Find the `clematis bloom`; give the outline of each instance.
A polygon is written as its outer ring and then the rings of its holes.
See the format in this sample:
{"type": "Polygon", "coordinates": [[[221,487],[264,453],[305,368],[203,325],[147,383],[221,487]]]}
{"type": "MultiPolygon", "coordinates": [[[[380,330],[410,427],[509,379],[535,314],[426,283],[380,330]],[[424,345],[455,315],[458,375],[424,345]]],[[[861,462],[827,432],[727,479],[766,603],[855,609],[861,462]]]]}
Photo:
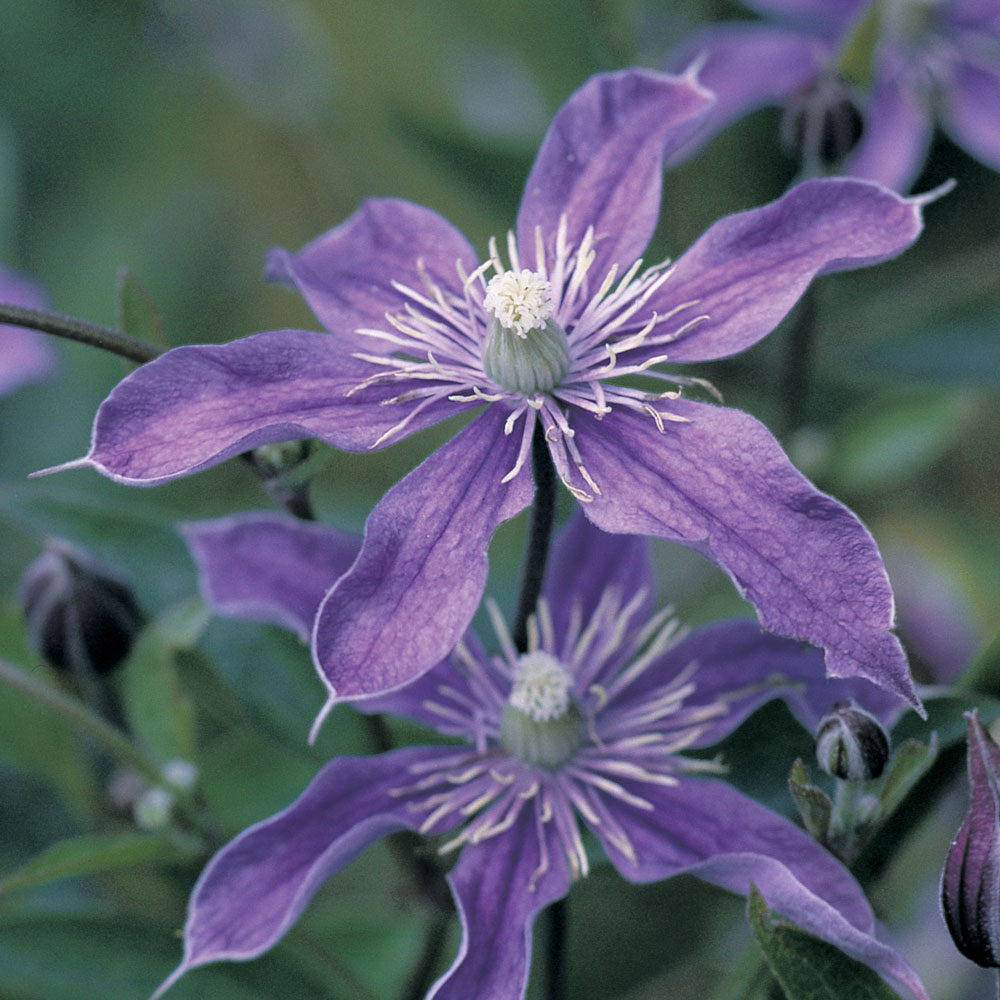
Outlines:
{"type": "MultiPolygon", "coordinates": [[[[454,963],[428,994],[435,998],[521,998],[528,978],[532,923],[542,908],[563,896],[590,865],[577,822],[582,819],[624,878],[642,884],[685,871],[741,894],[754,882],[774,908],[869,965],[909,996],[927,997],[918,978],[897,954],[874,937],[871,911],[850,872],[794,825],[750,800],[714,776],[718,763],[684,757],[684,751],[717,742],[763,701],[781,692],[810,725],[831,700],[868,683],[822,680],[819,651],[763,633],[750,621],[724,622],[680,637],[668,611],[650,616],[652,576],[645,539],[605,535],[578,516],[556,545],[527,651],[519,656],[495,613],[501,653],[490,657],[471,633],[451,656],[409,686],[360,707],[406,715],[465,745],[410,747],[367,758],[335,758],[288,809],[246,830],[214,857],[200,878],[190,902],[183,962],[155,996],[195,966],[222,959],[248,959],[270,948],[296,920],[320,884],[378,837],[403,828],[450,836],[441,852],[461,851],[449,878],[462,926],[462,943],[454,963]]],[[[334,532],[271,515],[231,518],[186,529],[206,594],[226,611],[307,627],[314,613],[304,595],[324,560],[337,572],[345,538],[334,532]],[[264,576],[255,572],[270,550],[276,558],[264,576]]]]}
{"type": "Polygon", "coordinates": [[[349,220],[296,253],[272,252],[271,271],[298,287],[330,334],[288,330],[263,333],[223,345],[176,348],[139,369],[116,388],[97,413],[90,453],[65,467],[89,465],[121,482],[149,486],[191,473],[259,444],[312,435],[349,450],[382,447],[446,417],[486,405],[485,411],[387,493],[369,516],[360,556],[322,604],[313,637],[313,654],[334,700],[368,697],[405,684],[447,656],[471,620],[486,584],[488,543],[497,525],[528,506],[533,494],[529,457],[536,431],[542,432],[558,474],[594,524],[607,532],[655,535],[694,547],[726,569],[768,630],[825,647],[828,674],[867,677],[918,704],[901,647],[892,632],[893,598],[875,542],[854,515],[800,476],[766,428],[745,413],[681,396],[701,380],[659,370],[662,361],[705,361],[743,350],[773,330],[815,275],[869,264],[896,255],[920,233],[922,199],[903,199],[877,185],[846,179],[805,182],[772,204],[719,221],[674,264],[645,267],[638,258],[657,225],[663,155],[682,145],[713,102],[693,77],[628,70],[590,78],[558,112],[540,148],[505,253],[494,240],[483,263],[458,231],[431,210],[393,198],[368,201],[349,220]],[[668,386],[655,392],[620,384],[616,377],[642,374],[668,386]]]}
{"type": "MultiPolygon", "coordinates": [[[[33,331],[7,324],[0,324],[0,395],[4,395],[26,383],[39,380],[50,375],[55,365],[55,356],[44,336],[33,331]]],[[[27,308],[40,308],[44,303],[44,297],[39,287],[32,281],[4,268],[0,268],[0,301],[27,308]]]]}
{"type": "Polygon", "coordinates": [[[702,60],[701,81],[719,97],[706,127],[684,153],[690,154],[727,124],[760,106],[776,103],[785,109],[785,132],[796,134],[808,159],[836,159],[849,152],[841,172],[878,181],[900,192],[909,189],[923,165],[936,120],[959,146],[988,166],[1000,170],[1000,5],[993,0],[744,0],[747,6],[761,13],[768,21],[716,24],[693,34],[670,59],[669,65],[685,65],[696,56],[702,60]]]}

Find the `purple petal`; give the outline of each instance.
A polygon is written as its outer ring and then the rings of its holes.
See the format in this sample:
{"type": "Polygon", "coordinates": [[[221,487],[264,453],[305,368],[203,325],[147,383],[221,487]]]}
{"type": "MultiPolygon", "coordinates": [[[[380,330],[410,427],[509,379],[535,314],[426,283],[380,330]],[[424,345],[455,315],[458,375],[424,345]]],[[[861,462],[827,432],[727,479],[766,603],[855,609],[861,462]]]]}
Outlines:
{"type": "MultiPolygon", "coordinates": [[[[0,395],[4,395],[26,383],[39,380],[49,375],[55,366],[55,355],[43,335],[30,330],[6,324],[0,324],[0,395]]],[[[0,301],[27,308],[43,308],[44,296],[39,286],[32,281],[4,268],[0,268],[0,301]]]]}
{"type": "Polygon", "coordinates": [[[804,181],[772,204],[721,219],[679,258],[670,277],[648,302],[647,309],[664,315],[684,303],[695,303],[680,316],[709,316],[675,341],[629,353],[630,359],[666,353],[670,361],[702,361],[726,356],[745,349],[769,333],[790,310],[815,275],[868,265],[897,255],[914,241],[922,229],[920,201],[904,199],[874,184],[851,179],[833,178],[804,181]]]}
{"type": "Polygon", "coordinates": [[[827,673],[833,677],[862,676],[919,706],[902,649],[892,632],[893,597],[875,542],[857,518],[838,502],[818,491],[793,467],[765,426],[740,411],[677,399],[670,409],[690,423],[670,423],[660,435],[648,418],[618,408],[602,420],[577,426],[577,440],[585,465],[604,492],[583,510],[598,527],[611,532],[654,535],[694,547],[718,563],[755,607],[764,629],[825,647],[827,673]]]}
{"type": "Polygon", "coordinates": [[[637,861],[628,858],[604,835],[600,826],[592,827],[616,868],[631,882],[649,882],[685,872],[746,896],[753,881],[771,906],[806,930],[831,943],[921,1000],[928,998],[918,977],[895,952],[872,937],[874,921],[865,896],[849,871],[796,826],[717,780],[680,778],[673,788],[625,782],[626,790],[647,800],[653,808],[643,810],[606,798],[608,808],[633,845],[637,861]]]}
{"type": "Polygon", "coordinates": [[[828,47],[816,37],[788,29],[747,22],[739,24],[724,24],[696,32],[669,58],[668,69],[681,71],[700,58],[698,82],[716,96],[716,103],[695,138],[683,147],[682,156],[691,155],[732,121],[760,106],[783,103],[787,97],[816,77],[829,58],[828,47]]]}
{"type": "Polygon", "coordinates": [[[885,64],[875,83],[865,114],[865,124],[862,138],[843,166],[846,174],[875,181],[900,192],[909,190],[926,158],[932,134],[932,123],[930,114],[917,93],[904,85],[903,69],[894,73],[885,64]]]}
{"type": "Polygon", "coordinates": [[[356,563],[328,595],[320,609],[313,645],[315,660],[331,691],[331,698],[350,699],[382,693],[417,678],[451,651],[474,616],[484,589],[487,573],[487,545],[496,527],[531,503],[533,489],[529,477],[522,473],[506,484],[500,481],[515,464],[520,443],[519,435],[504,436],[505,408],[493,406],[389,491],[368,517],[363,545],[356,563]]]}
{"type": "Polygon", "coordinates": [[[570,885],[564,852],[554,830],[555,823],[541,824],[530,805],[521,809],[518,819],[511,828],[480,843],[466,846],[449,879],[457,904],[462,927],[462,939],[459,954],[452,966],[430,991],[426,1000],[523,1000],[530,966],[532,924],[539,911],[566,894],[570,885]],[[538,831],[540,826],[546,841],[547,865],[542,865],[538,831]]]}
{"type": "Polygon", "coordinates": [[[954,140],[976,158],[995,170],[1000,170],[1000,61],[993,67],[965,62],[956,67],[954,77],[944,95],[943,124],[954,140]]]}
{"type": "Polygon", "coordinates": [[[944,916],[955,944],[965,957],[985,967],[1000,966],[1000,807],[1000,749],[979,720],[978,710],[966,714],[968,726],[968,764],[971,795],[968,813],[948,853],[942,875],[941,894],[944,916]]]}
{"type": "Polygon", "coordinates": [[[1000,33],[1000,7],[995,0],[952,0],[938,13],[942,21],[952,28],[962,28],[993,35],[1000,33]]]}
{"type": "MultiPolygon", "coordinates": [[[[63,467],[90,465],[114,480],[134,485],[154,485],[199,471],[258,445],[313,436],[350,451],[373,447],[380,436],[407,416],[406,404],[379,405],[404,390],[404,383],[374,385],[355,395],[348,394],[371,374],[372,366],[355,358],[334,336],[314,332],[286,330],[262,333],[221,345],[179,347],[144,365],[118,385],[97,411],[89,455],[63,467]]],[[[455,413],[463,404],[445,402],[432,404],[407,426],[407,434],[455,413]]]]}
{"type": "Polygon", "coordinates": [[[361,544],[360,538],[323,525],[310,524],[276,513],[236,515],[216,520],[184,523],[181,528],[199,570],[201,592],[212,609],[227,616],[276,624],[291,630],[308,640],[322,597],[355,560],[361,544]]]}
{"type": "Polygon", "coordinates": [[[645,703],[651,693],[694,662],[698,668],[692,679],[694,691],[684,701],[685,710],[724,704],[728,711],[717,719],[708,716],[695,746],[708,746],[721,740],[763,703],[780,696],[807,730],[813,731],[835,701],[855,700],[881,718],[892,718],[902,705],[897,697],[861,679],[827,679],[824,674],[823,653],[817,649],[761,631],[756,623],[744,618],[716,623],[694,630],[648,668],[624,693],[618,707],[645,703]]]}
{"type": "Polygon", "coordinates": [[[581,512],[577,511],[555,538],[547,568],[543,593],[551,610],[556,636],[565,636],[573,607],[578,604],[584,623],[591,618],[606,588],[614,587],[620,590],[622,604],[627,603],[638,591],[645,591],[647,597],[637,608],[633,621],[641,624],[651,614],[656,588],[652,560],[648,539],[641,537],[607,533],[593,526],[581,512]]]}
{"type": "Polygon", "coordinates": [[[867,0],[742,0],[744,5],[766,16],[775,16],[791,22],[807,26],[815,32],[829,39],[839,36],[844,29],[867,4],[867,0]]]}
{"type": "Polygon", "coordinates": [[[568,221],[568,244],[577,246],[590,225],[595,231],[595,260],[590,273],[600,282],[613,262],[626,269],[645,250],[658,219],[664,155],[679,147],[687,139],[713,101],[711,95],[691,77],[675,77],[644,70],[630,69],[593,76],[568,98],[551,123],[526,184],[517,222],[518,241],[523,257],[534,259],[535,231],[538,226],[548,247],[553,243],[563,213],[568,221]]]}
{"type": "Polygon", "coordinates": [[[247,829],[215,855],[200,877],[191,898],[185,932],[185,953],[182,963],[154,994],[154,1000],[193,967],[224,959],[250,959],[269,949],[287,932],[322,883],[375,840],[398,829],[418,829],[426,815],[409,808],[414,801],[427,796],[426,790],[401,794],[399,790],[414,783],[409,768],[442,756],[453,757],[453,748],[418,747],[367,758],[337,758],[325,766],[298,799],[281,812],[247,829]]]}
{"type": "Polygon", "coordinates": [[[468,274],[479,264],[473,248],[459,231],[434,211],[400,199],[367,199],[348,220],[316,239],[294,254],[276,247],[268,253],[268,276],[295,285],[325,328],[338,335],[353,340],[356,329],[367,327],[385,329],[385,312],[400,312],[407,301],[392,284],[396,282],[421,292],[425,290],[424,275],[445,289],[462,290],[455,263],[460,262],[468,274]]]}

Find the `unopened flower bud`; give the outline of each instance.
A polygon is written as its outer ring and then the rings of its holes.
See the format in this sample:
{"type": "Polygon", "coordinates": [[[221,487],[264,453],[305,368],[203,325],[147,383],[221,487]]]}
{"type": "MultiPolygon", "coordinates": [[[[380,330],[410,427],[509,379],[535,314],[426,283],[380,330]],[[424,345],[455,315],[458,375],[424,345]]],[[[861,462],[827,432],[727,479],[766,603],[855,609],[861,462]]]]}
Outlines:
{"type": "Polygon", "coordinates": [[[136,825],[142,830],[153,831],[161,830],[168,826],[171,820],[175,800],[173,794],[166,789],[158,786],[154,786],[147,789],[136,801],[133,807],[133,814],[136,825]]]}
{"type": "Polygon", "coordinates": [[[832,167],[839,163],[860,141],[864,128],[864,118],[849,84],[835,74],[827,74],[794,95],[786,106],[781,125],[782,140],[788,149],[809,167],[832,167]]]}
{"type": "Polygon", "coordinates": [[[843,780],[865,781],[877,778],[881,775],[889,756],[889,743],[887,735],[878,720],[869,713],[846,702],[839,702],[821,721],[817,730],[815,750],[819,764],[825,772],[843,780]]]}
{"type": "Polygon", "coordinates": [[[62,540],[49,541],[46,551],[27,568],[20,583],[20,600],[25,612],[29,641],[33,649],[56,669],[78,676],[107,673],[125,657],[144,619],[130,591],[113,568],[62,540]]]}
{"type": "Polygon", "coordinates": [[[979,720],[977,710],[966,714],[968,726],[968,769],[971,792],[969,810],[947,855],[942,875],[941,896],[944,918],[956,947],[966,957],[983,967],[1000,967],[1000,788],[1000,749],[979,720]]]}

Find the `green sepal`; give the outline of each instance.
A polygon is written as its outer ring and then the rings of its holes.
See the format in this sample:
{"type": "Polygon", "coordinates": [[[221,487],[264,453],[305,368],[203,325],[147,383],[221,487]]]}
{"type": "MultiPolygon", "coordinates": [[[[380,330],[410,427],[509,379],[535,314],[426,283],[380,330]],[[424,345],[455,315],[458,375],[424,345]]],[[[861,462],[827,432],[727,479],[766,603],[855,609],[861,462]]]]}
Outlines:
{"type": "Polygon", "coordinates": [[[797,758],[792,766],[788,781],[790,792],[795,802],[807,832],[820,843],[825,843],[829,828],[832,809],[832,802],[829,796],[818,787],[810,783],[808,770],[801,759],[797,758]]]}
{"type": "Polygon", "coordinates": [[[914,739],[909,739],[900,744],[892,758],[887,772],[883,779],[879,798],[880,806],[880,822],[889,816],[902,802],[916,783],[926,774],[936,760],[938,752],[938,740],[936,732],[932,732],[926,744],[914,739]]]}
{"type": "Polygon", "coordinates": [[[748,917],[754,936],[761,948],[769,967],[778,981],[787,1000],[842,1000],[846,997],[856,1000],[901,1000],[899,994],[888,986],[874,970],[845,954],[833,945],[804,931],[771,910],[755,885],[751,884],[748,900],[748,917]]]}
{"type": "Polygon", "coordinates": [[[875,50],[881,30],[881,0],[875,0],[856,24],[842,47],[837,63],[838,70],[844,78],[863,90],[868,90],[872,82],[875,50]]]}

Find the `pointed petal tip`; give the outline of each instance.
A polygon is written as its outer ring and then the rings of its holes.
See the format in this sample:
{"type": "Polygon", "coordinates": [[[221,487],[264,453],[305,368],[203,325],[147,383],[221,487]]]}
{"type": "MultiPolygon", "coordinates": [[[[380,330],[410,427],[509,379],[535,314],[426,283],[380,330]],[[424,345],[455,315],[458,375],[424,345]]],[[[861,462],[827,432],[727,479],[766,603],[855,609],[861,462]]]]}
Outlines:
{"type": "Polygon", "coordinates": [[[307,742],[310,747],[314,746],[322,727],[332,710],[341,699],[338,698],[334,689],[329,687],[329,696],[326,702],[319,712],[310,729],[307,742]]]}
{"type": "Polygon", "coordinates": [[[957,185],[957,179],[951,178],[936,187],[922,194],[912,196],[906,200],[913,203],[920,208],[932,203],[951,192],[957,185]]]}
{"type": "Polygon", "coordinates": [[[61,472],[94,465],[89,456],[84,456],[73,460],[29,473],[27,478],[32,479],[46,477],[61,472]]]}
{"type": "Polygon", "coordinates": [[[186,958],[160,985],[150,996],[148,1000],[159,1000],[190,968],[186,958]]]}
{"type": "Polygon", "coordinates": [[[265,253],[264,262],[264,274],[265,280],[294,287],[294,282],[290,269],[291,255],[289,251],[279,246],[270,247],[265,253]]]}

